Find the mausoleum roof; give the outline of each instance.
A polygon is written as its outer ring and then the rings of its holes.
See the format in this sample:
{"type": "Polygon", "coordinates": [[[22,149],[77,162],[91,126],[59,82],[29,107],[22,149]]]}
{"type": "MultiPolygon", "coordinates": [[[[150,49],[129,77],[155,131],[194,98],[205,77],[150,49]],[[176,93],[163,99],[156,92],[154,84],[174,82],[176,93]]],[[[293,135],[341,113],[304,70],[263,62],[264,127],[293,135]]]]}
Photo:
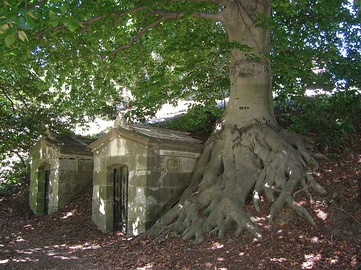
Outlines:
{"type": "Polygon", "coordinates": [[[114,128],[108,133],[102,137],[92,143],[87,147],[94,149],[100,147],[110,141],[116,137],[123,137],[137,142],[143,144],[148,145],[152,145],[156,144],[162,146],[166,148],[189,147],[193,148],[196,151],[200,151],[203,149],[203,145],[201,141],[191,137],[189,133],[172,130],[168,129],[160,128],[149,126],[132,124],[126,127],[120,127],[114,128]]]}
{"type": "Polygon", "coordinates": [[[51,133],[49,136],[41,138],[30,150],[30,153],[32,153],[40,148],[44,146],[50,147],[57,148],[61,154],[74,154],[91,155],[91,151],[87,146],[95,140],[81,137],[77,137],[67,136],[56,134],[51,133]]]}

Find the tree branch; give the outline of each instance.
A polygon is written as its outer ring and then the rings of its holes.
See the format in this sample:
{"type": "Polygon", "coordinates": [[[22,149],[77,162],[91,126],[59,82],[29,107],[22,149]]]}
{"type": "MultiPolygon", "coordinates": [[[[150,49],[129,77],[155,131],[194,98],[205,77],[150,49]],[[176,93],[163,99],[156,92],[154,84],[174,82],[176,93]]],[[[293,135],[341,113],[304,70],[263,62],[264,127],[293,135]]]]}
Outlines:
{"type": "MultiPolygon", "coordinates": [[[[190,0],[193,2],[212,2],[217,4],[224,5],[229,4],[229,0],[190,0]]],[[[182,0],[173,0],[173,2],[184,1],[182,0]]]]}
{"type": "MultiPolygon", "coordinates": [[[[148,9],[149,8],[145,6],[141,6],[141,7],[134,8],[129,10],[125,12],[117,13],[118,12],[112,13],[109,15],[112,17],[117,17],[115,18],[123,17],[128,14],[130,13],[134,13],[140,11],[148,9]]],[[[105,16],[107,15],[99,15],[99,16],[92,18],[86,21],[79,22],[79,24],[83,27],[89,25],[90,25],[107,17],[105,16]]],[[[53,31],[54,33],[62,29],[66,28],[66,26],[64,25],[60,25],[56,27],[55,27],[53,31]]],[[[37,34],[38,36],[45,32],[46,31],[43,31],[37,34]]],[[[113,24],[115,24],[114,21],[113,24]]]]}
{"type": "Polygon", "coordinates": [[[39,1],[33,4],[29,5],[28,5],[26,0],[25,2],[25,8],[26,8],[30,9],[35,7],[38,6],[42,5],[42,4],[46,3],[46,0],[43,0],[39,1]]]}
{"type": "Polygon", "coordinates": [[[11,104],[12,109],[14,114],[16,114],[16,110],[15,105],[13,101],[3,88],[2,86],[1,89],[5,96],[11,104]]]}
{"type": "Polygon", "coordinates": [[[27,167],[26,162],[22,156],[21,156],[19,152],[14,150],[10,150],[10,152],[15,154],[16,155],[17,155],[21,162],[24,168],[25,168],[27,167]]]}
{"type": "Polygon", "coordinates": [[[119,52],[123,50],[131,47],[137,39],[151,29],[160,24],[160,23],[169,19],[179,18],[184,16],[186,14],[182,12],[169,12],[161,10],[156,10],[158,11],[153,11],[149,14],[147,15],[158,14],[156,15],[161,15],[163,16],[159,19],[150,24],[144,28],[131,38],[128,43],[118,48],[112,52],[111,51],[110,56],[114,56],[115,55],[119,52]]]}
{"type": "Polygon", "coordinates": [[[197,12],[191,15],[196,18],[208,19],[206,20],[221,21],[222,19],[222,17],[220,13],[215,13],[201,12],[197,12]]]}

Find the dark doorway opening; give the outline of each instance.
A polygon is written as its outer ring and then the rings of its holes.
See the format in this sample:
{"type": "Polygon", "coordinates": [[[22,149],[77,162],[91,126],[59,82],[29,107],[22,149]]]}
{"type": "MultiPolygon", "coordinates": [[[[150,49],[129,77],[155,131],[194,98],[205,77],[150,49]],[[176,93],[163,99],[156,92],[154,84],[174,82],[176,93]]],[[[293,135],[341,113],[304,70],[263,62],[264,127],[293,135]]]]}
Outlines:
{"type": "Polygon", "coordinates": [[[49,192],[50,178],[50,170],[44,170],[44,182],[45,186],[44,195],[45,195],[44,202],[44,215],[48,215],[49,211],[49,206],[50,196],[49,192]]]}
{"type": "Polygon", "coordinates": [[[128,198],[128,166],[118,166],[113,169],[113,173],[114,195],[114,211],[113,215],[114,219],[114,223],[113,225],[115,231],[121,231],[125,234],[127,230],[128,198]]]}

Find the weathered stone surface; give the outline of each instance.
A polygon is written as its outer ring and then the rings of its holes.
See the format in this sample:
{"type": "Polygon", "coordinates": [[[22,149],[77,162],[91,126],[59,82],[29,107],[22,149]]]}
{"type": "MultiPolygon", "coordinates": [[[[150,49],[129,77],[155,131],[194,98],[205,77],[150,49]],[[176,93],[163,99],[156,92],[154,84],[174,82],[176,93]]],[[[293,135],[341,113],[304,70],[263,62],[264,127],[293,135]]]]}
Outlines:
{"type": "Polygon", "coordinates": [[[78,159],[78,166],[77,171],[79,172],[83,172],[88,173],[93,171],[93,160],[91,159],[78,159]]]}
{"type": "Polygon", "coordinates": [[[189,183],[189,179],[191,175],[191,173],[181,173],[167,172],[169,173],[165,173],[162,178],[162,185],[166,187],[186,187],[189,183]]]}
{"type": "Polygon", "coordinates": [[[77,171],[77,160],[74,158],[69,158],[63,159],[65,158],[60,158],[59,161],[59,170],[77,171]]]}
{"type": "Polygon", "coordinates": [[[103,179],[107,179],[108,173],[108,171],[94,171],[93,174],[93,185],[96,186],[94,185],[99,185],[105,182],[104,181],[103,179]]]}
{"type": "Polygon", "coordinates": [[[121,128],[115,128],[101,138],[90,145],[94,156],[94,173],[93,212],[92,219],[102,231],[109,231],[114,212],[114,168],[127,167],[128,174],[127,185],[122,189],[126,197],[126,218],[127,228],[125,232],[128,235],[136,235],[143,232],[151,226],[159,216],[175,202],[188,184],[190,176],[194,169],[203,147],[198,141],[189,137],[183,133],[141,126],[131,126],[127,129],[121,128]]]}
{"type": "Polygon", "coordinates": [[[30,153],[32,157],[29,202],[31,208],[35,214],[42,215],[47,214],[44,209],[48,209],[48,215],[57,211],[65,205],[69,203],[74,196],[92,184],[93,166],[93,161],[92,154],[86,146],[90,141],[86,140],[63,137],[56,135],[49,137],[40,139],[36,145],[30,149],[30,153]],[[46,207],[46,196],[48,199],[48,204],[46,207]]]}

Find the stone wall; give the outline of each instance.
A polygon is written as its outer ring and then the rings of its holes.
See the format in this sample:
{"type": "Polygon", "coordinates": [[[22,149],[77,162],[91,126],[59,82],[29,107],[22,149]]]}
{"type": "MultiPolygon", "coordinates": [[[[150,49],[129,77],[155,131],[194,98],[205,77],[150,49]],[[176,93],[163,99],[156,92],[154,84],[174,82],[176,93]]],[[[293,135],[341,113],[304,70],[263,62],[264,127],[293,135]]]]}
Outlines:
{"type": "Polygon", "coordinates": [[[116,165],[128,166],[128,181],[127,226],[126,235],[137,235],[144,232],[168,209],[175,203],[183,191],[189,183],[190,177],[193,172],[201,150],[199,146],[193,148],[189,147],[179,147],[178,143],[174,142],[175,145],[169,144],[164,144],[160,141],[154,141],[135,136],[130,137],[128,133],[123,133],[118,130],[114,130],[90,146],[93,150],[94,161],[92,218],[95,224],[104,232],[108,232],[112,231],[114,226],[113,205],[114,199],[113,195],[114,191],[112,173],[112,168],[116,165]]]}
{"type": "MultiPolygon", "coordinates": [[[[109,139],[109,143],[93,151],[94,159],[93,186],[92,219],[95,224],[104,232],[108,232],[113,231],[114,220],[113,217],[114,198],[113,196],[114,190],[112,174],[112,168],[117,165],[127,166],[129,173],[129,179],[133,179],[135,173],[139,182],[145,182],[146,178],[144,173],[147,167],[146,163],[146,146],[142,145],[130,140],[127,140],[121,137],[116,136],[109,139]]],[[[130,224],[127,224],[128,229],[130,224]]]]}
{"type": "MultiPolygon", "coordinates": [[[[29,203],[31,208],[35,214],[40,215],[44,215],[46,207],[45,192],[46,192],[45,187],[45,173],[48,169],[49,173],[49,178],[52,179],[49,184],[49,188],[48,192],[51,194],[51,198],[57,197],[55,185],[59,182],[58,178],[59,176],[58,165],[58,161],[59,151],[53,148],[41,146],[41,147],[32,153],[31,169],[30,186],[29,203]]],[[[47,207],[49,214],[58,210],[57,204],[54,199],[50,199],[47,207]]]]}
{"type": "Polygon", "coordinates": [[[93,160],[92,156],[88,154],[82,155],[77,154],[71,155],[66,155],[62,154],[62,150],[60,146],[48,144],[45,139],[41,139],[36,146],[31,149],[31,158],[32,156],[30,186],[29,203],[31,208],[36,215],[41,215],[54,213],[70,202],[72,198],[86,188],[91,186],[92,182],[93,166],[93,160]],[[46,192],[48,195],[48,202],[46,202],[46,192]],[[48,186],[46,183],[46,178],[48,178],[48,186]],[[48,171],[48,177],[46,175],[48,171]]]}

